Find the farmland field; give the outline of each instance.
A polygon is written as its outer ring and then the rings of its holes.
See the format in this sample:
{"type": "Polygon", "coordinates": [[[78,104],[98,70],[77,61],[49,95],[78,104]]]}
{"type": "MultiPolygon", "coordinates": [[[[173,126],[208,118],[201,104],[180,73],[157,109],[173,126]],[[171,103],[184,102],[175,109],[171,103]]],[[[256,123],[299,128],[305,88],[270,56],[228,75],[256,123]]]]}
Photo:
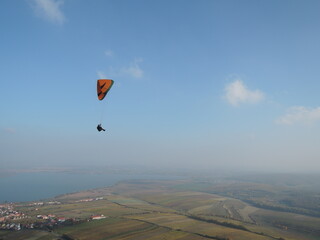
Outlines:
{"type": "MultiPolygon", "coordinates": [[[[149,239],[154,240],[161,239],[202,240],[206,239],[227,240],[245,240],[249,239],[262,240],[282,239],[289,240],[315,240],[320,238],[320,218],[299,213],[279,211],[263,208],[253,205],[241,198],[231,197],[231,190],[226,194],[211,191],[215,188],[208,183],[203,185],[189,180],[169,181],[144,181],[122,182],[112,187],[87,191],[59,196],[51,200],[60,204],[47,204],[46,202],[41,205],[21,204],[14,207],[29,217],[19,221],[23,223],[40,222],[43,229],[24,229],[20,231],[0,231],[0,239],[40,239],[45,240],[66,239],[89,240],[112,239],[149,239]],[[39,220],[38,215],[43,216],[51,215],[68,220],[60,224],[53,220],[48,226],[48,220],[39,220]],[[93,220],[92,216],[101,216],[100,220],[93,220]]],[[[273,192],[272,185],[263,188],[273,192]]],[[[243,191],[248,191],[248,183],[243,191]]],[[[251,188],[257,188],[254,183],[251,188]]]]}

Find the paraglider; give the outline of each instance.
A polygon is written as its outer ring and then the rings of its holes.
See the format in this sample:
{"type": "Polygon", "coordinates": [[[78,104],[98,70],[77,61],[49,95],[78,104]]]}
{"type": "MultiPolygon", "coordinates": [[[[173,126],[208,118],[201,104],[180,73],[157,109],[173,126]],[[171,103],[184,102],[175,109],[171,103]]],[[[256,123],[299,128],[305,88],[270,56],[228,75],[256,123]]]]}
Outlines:
{"type": "MultiPolygon", "coordinates": [[[[106,96],[108,92],[111,88],[114,82],[113,80],[109,79],[100,79],[98,80],[97,81],[97,95],[99,100],[102,101],[106,96]]],[[[102,128],[101,123],[102,119],[101,118],[99,125],[98,123],[97,129],[100,133],[100,131],[106,131],[104,130],[106,129],[102,128]]]]}
{"type": "Polygon", "coordinates": [[[109,79],[101,79],[97,80],[97,92],[98,98],[99,100],[103,100],[112,86],[114,82],[113,80],[109,79]]]}

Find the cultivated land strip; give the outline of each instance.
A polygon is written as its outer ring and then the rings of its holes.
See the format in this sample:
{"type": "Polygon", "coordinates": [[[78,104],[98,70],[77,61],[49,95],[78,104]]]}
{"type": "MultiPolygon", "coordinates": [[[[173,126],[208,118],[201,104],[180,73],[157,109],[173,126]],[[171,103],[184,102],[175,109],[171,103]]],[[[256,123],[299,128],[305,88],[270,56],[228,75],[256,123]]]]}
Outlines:
{"type": "MultiPolygon", "coordinates": [[[[184,214],[180,212],[171,213],[163,211],[150,211],[149,209],[149,212],[143,214],[143,219],[138,218],[136,217],[140,215],[138,214],[130,214],[126,215],[127,217],[128,218],[137,220],[145,222],[151,224],[153,224],[159,227],[165,227],[171,230],[176,231],[181,231],[186,233],[195,234],[199,236],[208,238],[213,239],[221,240],[222,239],[228,239],[228,238],[224,236],[212,235],[205,233],[194,231],[192,231],[192,232],[182,228],[177,228],[179,229],[169,226],[171,225],[167,225],[156,223],[155,221],[149,220],[151,221],[147,220],[146,215],[151,214],[173,214],[173,215],[168,217],[168,222],[170,222],[169,218],[170,219],[174,219],[174,215],[179,215],[186,218],[187,219],[195,220],[197,222],[201,222],[208,223],[213,225],[219,225],[223,227],[232,228],[241,231],[245,231],[255,235],[263,236],[262,237],[261,239],[277,239],[278,238],[268,235],[264,235],[260,233],[253,232],[249,230],[244,227],[235,225],[236,224],[227,224],[222,222],[202,219],[203,218],[197,217],[196,217],[184,214]]],[[[123,207],[128,208],[136,209],[145,210],[144,208],[135,207],[121,203],[119,203],[113,200],[108,200],[123,207]]],[[[177,219],[175,219],[174,224],[178,223],[177,219]]],[[[258,236],[255,236],[255,239],[260,239],[258,236]]],[[[185,219],[181,219],[182,222],[186,221],[185,219]]],[[[149,205],[151,203],[145,202],[149,205]]],[[[152,205],[157,205],[153,203],[152,205]]],[[[160,205],[159,205],[161,207],[165,207],[160,205]]],[[[235,234],[238,235],[242,235],[240,234],[235,234]]],[[[196,223],[194,224],[198,224],[200,223],[196,223]]],[[[242,236],[241,238],[238,239],[242,239],[242,236]]]]}
{"type": "Polygon", "coordinates": [[[157,181],[144,184],[143,182],[123,183],[111,188],[97,189],[75,194],[64,195],[54,200],[62,200],[59,205],[37,204],[33,206],[21,205],[20,210],[25,212],[30,217],[23,221],[35,221],[38,215],[54,215],[74,219],[67,225],[52,226],[53,232],[32,230],[21,232],[0,232],[0,239],[33,240],[53,240],[60,239],[69,240],[73,239],[82,240],[100,240],[104,239],[115,240],[176,240],[203,240],[207,239],[224,240],[277,240],[281,239],[290,240],[314,240],[319,239],[316,231],[320,219],[301,215],[259,209],[239,200],[214,194],[182,190],[175,190],[171,187],[174,182],[157,181]],[[103,216],[102,220],[91,220],[93,215],[103,216]],[[305,233],[296,233],[300,229],[304,229],[305,233]],[[25,234],[25,238],[21,238],[21,234],[25,234]]]}

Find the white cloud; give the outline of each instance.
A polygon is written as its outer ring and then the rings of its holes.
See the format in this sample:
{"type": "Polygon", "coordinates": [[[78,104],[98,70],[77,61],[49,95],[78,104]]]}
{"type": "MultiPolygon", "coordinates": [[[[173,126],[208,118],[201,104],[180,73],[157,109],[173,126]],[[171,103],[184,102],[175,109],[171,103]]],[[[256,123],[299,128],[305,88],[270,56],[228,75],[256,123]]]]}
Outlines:
{"type": "Polygon", "coordinates": [[[100,71],[97,71],[97,76],[98,74],[99,79],[106,79],[107,78],[104,72],[100,71]]]}
{"type": "Polygon", "coordinates": [[[277,118],[276,123],[286,125],[293,125],[297,124],[308,125],[314,124],[315,122],[320,121],[320,107],[316,108],[308,108],[301,106],[296,106],[288,109],[286,114],[278,119],[277,118]]]}
{"type": "Polygon", "coordinates": [[[109,57],[113,57],[114,55],[113,51],[111,50],[106,50],[105,53],[106,56],[109,57]]]}
{"type": "Polygon", "coordinates": [[[235,81],[229,84],[225,87],[225,96],[224,96],[229,103],[234,106],[237,106],[242,103],[257,103],[264,99],[264,93],[259,90],[251,90],[247,88],[241,80],[235,80],[235,81]]]}
{"type": "Polygon", "coordinates": [[[143,77],[144,75],[144,71],[141,69],[140,64],[143,60],[140,58],[135,58],[131,63],[124,67],[118,68],[114,68],[113,66],[109,66],[107,70],[107,77],[105,73],[101,71],[97,71],[97,76],[98,74],[99,78],[108,78],[127,77],[139,79],[143,77]]]}
{"type": "Polygon", "coordinates": [[[127,67],[125,67],[121,69],[120,74],[128,75],[135,78],[142,78],[144,74],[144,71],[140,68],[139,63],[143,61],[142,59],[138,58],[137,58],[127,67]]]}
{"type": "Polygon", "coordinates": [[[61,10],[62,9],[60,9],[64,2],[64,0],[31,0],[31,2],[36,14],[45,19],[53,23],[59,24],[63,24],[65,21],[65,17],[61,10]]]}

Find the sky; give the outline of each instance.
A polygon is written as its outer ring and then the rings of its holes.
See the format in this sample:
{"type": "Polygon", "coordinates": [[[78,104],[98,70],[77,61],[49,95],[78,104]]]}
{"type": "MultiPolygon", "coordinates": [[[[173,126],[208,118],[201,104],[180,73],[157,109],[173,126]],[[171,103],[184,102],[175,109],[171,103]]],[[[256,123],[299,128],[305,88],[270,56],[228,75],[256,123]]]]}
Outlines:
{"type": "Polygon", "coordinates": [[[1,0],[0,8],[0,167],[59,166],[94,166],[116,164],[127,166],[135,165],[161,168],[238,169],[253,171],[320,172],[320,80],[320,27],[320,1],[284,0],[256,1],[252,0],[95,0],[1,0]],[[97,100],[96,81],[101,78],[114,79],[114,84],[104,101],[97,100]],[[107,132],[98,132],[95,127],[101,122],[107,132]]]}

